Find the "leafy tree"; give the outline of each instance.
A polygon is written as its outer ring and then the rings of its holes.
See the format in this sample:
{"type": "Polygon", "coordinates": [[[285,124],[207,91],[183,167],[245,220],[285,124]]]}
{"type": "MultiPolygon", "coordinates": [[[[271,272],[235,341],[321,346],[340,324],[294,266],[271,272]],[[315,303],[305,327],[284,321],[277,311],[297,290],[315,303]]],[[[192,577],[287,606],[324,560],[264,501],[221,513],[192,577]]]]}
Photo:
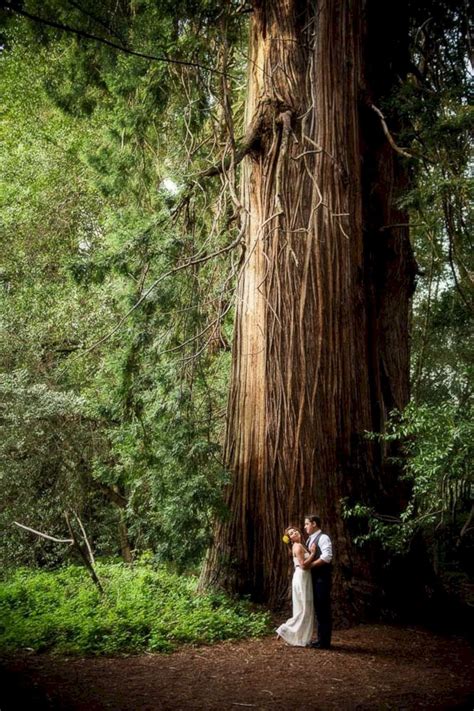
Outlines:
{"type": "MultiPolygon", "coordinates": [[[[4,59],[8,85],[6,217],[9,249],[4,257],[4,328],[8,332],[19,319],[24,325],[17,333],[17,346],[4,339],[3,369],[23,368],[54,397],[56,392],[80,394],[90,422],[78,412],[73,427],[57,421],[64,437],[88,436],[93,428],[95,446],[84,452],[83,498],[97,495],[102,511],[98,550],[110,551],[110,528],[115,508],[122,553],[130,560],[132,547],[152,546],[159,555],[180,563],[198,560],[210,538],[210,514],[219,506],[223,470],[218,451],[223,403],[229,334],[219,315],[228,308],[230,281],[207,262],[206,250],[227,252],[223,225],[231,214],[223,192],[211,220],[206,213],[207,196],[183,195],[183,170],[193,158],[204,162],[223,120],[211,86],[197,64],[163,65],[85,42],[70,33],[14,20],[9,25],[4,59]],[[181,145],[183,132],[192,138],[172,161],[168,149],[181,145]],[[181,268],[197,254],[191,279],[181,268]],[[42,257],[36,272],[31,272],[31,251],[42,257]],[[169,89],[178,81],[184,91],[177,93],[169,89]],[[176,533],[186,528],[186,545],[176,533]],[[202,148],[195,147],[202,130],[202,148]]],[[[179,26],[169,10],[143,8],[116,13],[111,3],[106,35],[132,42],[136,36],[156,47],[156,36],[161,36],[163,52],[174,43],[186,55],[192,39],[208,54],[216,47],[196,31],[202,23],[210,29],[218,9],[209,3],[208,16],[179,26]]],[[[33,3],[18,10],[54,16],[56,24],[75,22],[87,33],[101,25],[92,7],[66,11],[62,3],[37,6],[33,3]]],[[[13,436],[22,437],[21,413],[8,426],[13,436]]],[[[7,470],[19,463],[9,449],[1,465],[7,470]]],[[[22,503],[32,519],[39,516],[32,497],[22,503]]],[[[75,487],[62,477],[66,500],[76,498],[75,487]]],[[[22,479],[15,478],[16,492],[22,496],[22,479]]]]}

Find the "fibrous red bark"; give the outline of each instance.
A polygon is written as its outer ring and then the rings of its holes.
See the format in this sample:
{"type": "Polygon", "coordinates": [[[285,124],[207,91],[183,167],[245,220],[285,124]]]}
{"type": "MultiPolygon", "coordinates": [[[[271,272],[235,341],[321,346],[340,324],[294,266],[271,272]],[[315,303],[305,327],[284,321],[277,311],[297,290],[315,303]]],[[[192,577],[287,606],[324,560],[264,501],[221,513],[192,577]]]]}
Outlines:
{"type": "Polygon", "coordinates": [[[336,594],[346,612],[352,608],[351,600],[365,590],[369,596],[377,578],[373,561],[366,561],[354,546],[351,532],[341,514],[342,498],[377,503],[397,500],[397,483],[385,466],[383,446],[366,438],[365,431],[382,431],[389,410],[405,406],[409,395],[408,315],[414,270],[405,216],[396,206],[396,197],[405,180],[399,157],[389,145],[376,113],[370,109],[389,92],[403,61],[403,7],[384,3],[383,42],[376,3],[359,0],[262,0],[255,2],[251,25],[247,120],[249,125],[259,115],[259,137],[242,168],[242,200],[246,213],[246,261],[239,284],[225,454],[233,479],[228,491],[229,519],[220,523],[203,572],[204,579],[275,605],[286,595],[288,561],[279,536],[288,523],[301,523],[305,513],[319,512],[335,546],[336,594]]]}

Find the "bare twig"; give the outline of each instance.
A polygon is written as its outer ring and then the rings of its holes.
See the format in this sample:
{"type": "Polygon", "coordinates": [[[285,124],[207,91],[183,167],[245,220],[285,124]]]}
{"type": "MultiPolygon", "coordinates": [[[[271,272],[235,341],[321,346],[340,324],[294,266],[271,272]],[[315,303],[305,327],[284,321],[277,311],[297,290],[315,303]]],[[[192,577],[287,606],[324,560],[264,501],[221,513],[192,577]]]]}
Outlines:
{"type": "MultiPolygon", "coordinates": [[[[94,583],[102,595],[104,590],[95,570],[93,559],[85,552],[83,547],[78,540],[76,535],[71,525],[68,514],[66,512],[65,515],[66,523],[75,548],[78,552],[90,574],[94,583]]],[[[87,540],[87,547],[89,550],[89,545],[87,540]]]]}
{"type": "Polygon", "coordinates": [[[85,530],[81,520],[76,512],[74,512],[74,516],[80,527],[84,542],[85,542],[87,549],[90,561],[92,565],[95,565],[95,560],[91,546],[85,530]]]}
{"type": "Polygon", "coordinates": [[[42,538],[59,543],[66,543],[75,548],[79,553],[95,584],[98,588],[101,594],[104,592],[103,588],[94,568],[94,557],[82,523],[76,513],[75,516],[80,526],[87,548],[88,554],[86,554],[83,548],[77,539],[69,520],[67,514],[65,514],[67,525],[71,538],[65,539],[60,539],[41,532],[15,521],[13,523],[17,526],[42,538]]]}
{"type": "Polygon", "coordinates": [[[471,508],[471,510],[469,516],[461,530],[460,535],[460,539],[470,530],[473,528],[471,525],[473,521],[474,517],[474,503],[471,508]]]}
{"type": "Polygon", "coordinates": [[[73,539],[60,539],[38,531],[15,521],[14,520],[13,524],[23,529],[33,533],[38,536],[55,542],[62,543],[67,543],[71,545],[74,543],[73,539]]]}
{"type": "Polygon", "coordinates": [[[399,154],[405,157],[410,158],[416,157],[409,153],[404,149],[399,147],[395,142],[389,130],[383,114],[374,104],[370,104],[370,108],[378,115],[380,119],[382,124],[383,130],[392,148],[399,154]]]}
{"type": "Polygon", "coordinates": [[[318,154],[323,152],[323,148],[317,148],[319,149],[315,149],[307,150],[301,153],[296,156],[290,158],[295,161],[307,155],[314,154],[318,154]]]}

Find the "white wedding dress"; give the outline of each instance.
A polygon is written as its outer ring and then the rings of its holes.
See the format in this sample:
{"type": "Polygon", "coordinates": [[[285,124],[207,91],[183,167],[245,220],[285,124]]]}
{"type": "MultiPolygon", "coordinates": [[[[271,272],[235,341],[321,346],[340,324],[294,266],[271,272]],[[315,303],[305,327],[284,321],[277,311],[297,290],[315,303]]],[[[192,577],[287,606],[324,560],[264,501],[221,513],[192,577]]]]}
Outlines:
{"type": "MultiPolygon", "coordinates": [[[[293,646],[307,646],[311,641],[314,623],[314,610],[312,580],[310,570],[305,570],[300,567],[297,559],[293,556],[294,570],[292,582],[292,595],[293,613],[291,618],[277,629],[277,633],[284,641],[293,646]]],[[[309,553],[305,552],[305,558],[309,557],[309,553]]]]}

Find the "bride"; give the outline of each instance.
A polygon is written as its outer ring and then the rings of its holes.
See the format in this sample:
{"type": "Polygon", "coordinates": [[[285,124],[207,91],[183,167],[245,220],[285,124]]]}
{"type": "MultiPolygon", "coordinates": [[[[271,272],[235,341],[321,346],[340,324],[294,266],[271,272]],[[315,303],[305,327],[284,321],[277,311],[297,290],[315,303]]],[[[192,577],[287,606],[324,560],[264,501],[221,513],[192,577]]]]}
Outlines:
{"type": "Polygon", "coordinates": [[[310,569],[304,569],[302,565],[315,555],[310,554],[303,544],[301,531],[295,527],[288,527],[282,540],[291,540],[294,571],[292,582],[292,602],[293,606],[292,617],[275,631],[288,644],[294,646],[306,646],[310,644],[313,632],[314,618],[312,579],[310,569]]]}

